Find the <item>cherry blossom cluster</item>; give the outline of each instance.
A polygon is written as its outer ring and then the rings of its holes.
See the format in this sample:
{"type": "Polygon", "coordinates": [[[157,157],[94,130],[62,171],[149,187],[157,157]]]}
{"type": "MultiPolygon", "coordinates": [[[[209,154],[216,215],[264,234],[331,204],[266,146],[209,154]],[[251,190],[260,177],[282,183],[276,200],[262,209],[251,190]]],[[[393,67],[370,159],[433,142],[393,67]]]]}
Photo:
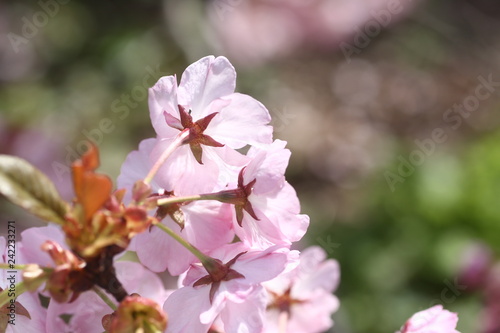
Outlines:
{"type": "MultiPolygon", "coordinates": [[[[48,180],[23,161],[0,156],[0,192],[15,203],[50,222],[48,226],[23,230],[15,265],[10,264],[5,239],[1,238],[2,268],[22,270],[22,284],[9,285],[8,271],[2,270],[0,332],[96,332],[123,333],[127,332],[216,333],[322,333],[333,325],[331,315],[339,308],[339,301],[332,293],[340,282],[340,266],[319,247],[309,247],[301,252],[291,249],[293,243],[302,239],[309,225],[309,217],[300,213],[300,205],[296,192],[284,177],[291,154],[284,141],[273,140],[270,114],[262,104],[250,96],[235,92],[236,71],[226,58],[208,56],[187,67],[179,82],[175,76],[162,77],[149,92],[150,117],[156,136],[141,142],[137,151],[131,152],[124,163],[117,181],[119,190],[112,191],[111,179],[95,172],[99,164],[98,150],[94,147],[72,165],[75,199],[70,204],[61,200],[48,180]],[[167,272],[178,281],[176,289],[167,289],[158,273],[167,272]],[[16,309],[16,325],[12,324],[8,305],[16,309]],[[7,295],[11,288],[17,292],[17,298],[7,295]]],[[[456,333],[457,316],[438,306],[416,314],[401,328],[400,333],[418,333],[429,332],[456,333]]]]}
{"type": "Polygon", "coordinates": [[[269,325],[288,327],[291,332],[311,325],[310,316],[315,315],[320,319],[311,330],[322,331],[332,325],[330,315],[338,306],[338,300],[330,293],[335,289],[339,279],[338,263],[326,259],[321,249],[312,249],[299,259],[298,251],[290,251],[291,244],[303,237],[309,224],[309,217],[300,214],[300,204],[294,189],[284,180],[290,154],[285,142],[273,139],[270,113],[261,103],[247,95],[235,93],[236,71],[225,57],[205,57],[187,68],[178,84],[175,76],[163,77],[150,91],[149,105],[152,124],[157,134],[156,138],[144,140],[137,151],[131,153],[125,162],[118,180],[119,187],[130,188],[137,179],[149,179],[148,174],[160,160],[160,165],[150,183],[153,191],[167,206],[160,206],[156,214],[164,225],[214,261],[208,264],[157,226],[135,237],[131,245],[143,265],[154,272],[168,271],[172,276],[180,276],[178,289],[168,297],[163,307],[169,318],[169,329],[173,332],[205,332],[209,330],[220,332],[262,332],[269,325]],[[277,312],[291,318],[291,307],[300,309],[293,321],[277,316],[271,320],[265,320],[277,312]],[[291,293],[305,278],[313,280],[304,286],[301,294],[291,293]]]}

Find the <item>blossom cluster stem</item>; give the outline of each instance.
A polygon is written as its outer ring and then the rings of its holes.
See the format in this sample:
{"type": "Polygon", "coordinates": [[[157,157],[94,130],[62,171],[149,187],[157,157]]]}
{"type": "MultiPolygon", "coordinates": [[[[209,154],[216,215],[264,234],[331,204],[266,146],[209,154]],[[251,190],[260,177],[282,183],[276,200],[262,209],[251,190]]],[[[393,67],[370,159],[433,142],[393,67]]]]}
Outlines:
{"type": "Polygon", "coordinates": [[[29,267],[29,265],[27,264],[19,264],[13,265],[5,263],[0,263],[0,269],[20,270],[23,270],[29,267]]]}
{"type": "Polygon", "coordinates": [[[160,167],[164,164],[168,157],[179,147],[186,143],[189,136],[189,130],[181,131],[170,145],[162,154],[150,170],[144,180],[144,184],[150,184],[152,180],[158,171],[160,167]]]}
{"type": "Polygon", "coordinates": [[[113,311],[116,311],[117,307],[115,303],[99,288],[95,286],[92,289],[113,311]]]}
{"type": "Polygon", "coordinates": [[[281,311],[279,314],[279,324],[278,322],[279,333],[286,333],[287,331],[287,325],[289,317],[289,313],[286,311],[281,311]]]}
{"type": "Polygon", "coordinates": [[[159,223],[154,226],[156,226],[165,232],[173,238],[192,253],[201,261],[199,262],[205,263],[212,260],[212,259],[204,254],[199,250],[184,239],[175,233],[173,230],[166,226],[160,223],[159,223]]]}
{"type": "Polygon", "coordinates": [[[183,203],[191,201],[208,200],[217,200],[218,197],[214,194],[209,193],[211,194],[200,194],[196,195],[188,196],[170,197],[157,199],[156,202],[158,206],[166,205],[176,203],[183,203]]]}

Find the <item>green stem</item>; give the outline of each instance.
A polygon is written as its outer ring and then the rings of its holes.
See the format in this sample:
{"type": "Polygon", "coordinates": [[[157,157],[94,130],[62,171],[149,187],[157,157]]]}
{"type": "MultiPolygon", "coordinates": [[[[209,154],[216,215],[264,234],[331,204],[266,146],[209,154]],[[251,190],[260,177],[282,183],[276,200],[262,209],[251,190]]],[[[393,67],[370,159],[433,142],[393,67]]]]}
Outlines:
{"type": "Polygon", "coordinates": [[[175,197],[171,197],[156,199],[156,202],[158,206],[159,206],[176,203],[180,203],[192,201],[205,200],[217,200],[218,197],[214,194],[210,193],[211,194],[202,194],[189,196],[175,197]]]}
{"type": "Polygon", "coordinates": [[[212,259],[204,254],[199,250],[184,239],[175,233],[173,230],[166,226],[160,223],[159,223],[154,226],[156,226],[168,234],[187,249],[192,253],[199,259],[201,263],[205,263],[212,260],[212,259]]]}
{"type": "Polygon", "coordinates": [[[0,308],[7,304],[11,299],[15,299],[27,290],[25,285],[24,282],[20,282],[14,286],[14,288],[7,287],[1,292],[0,293],[0,308]]]}
{"type": "Polygon", "coordinates": [[[118,310],[117,309],[117,307],[115,303],[99,288],[95,286],[91,289],[114,311],[118,310]]]}
{"type": "Polygon", "coordinates": [[[29,265],[24,264],[18,265],[20,264],[13,265],[5,263],[0,263],[0,269],[15,270],[22,270],[26,269],[29,265]]]}
{"type": "Polygon", "coordinates": [[[145,185],[150,183],[160,168],[164,163],[169,156],[179,147],[186,143],[189,136],[189,130],[182,130],[177,136],[167,149],[164,151],[160,157],[155,163],[144,180],[145,185]]]}

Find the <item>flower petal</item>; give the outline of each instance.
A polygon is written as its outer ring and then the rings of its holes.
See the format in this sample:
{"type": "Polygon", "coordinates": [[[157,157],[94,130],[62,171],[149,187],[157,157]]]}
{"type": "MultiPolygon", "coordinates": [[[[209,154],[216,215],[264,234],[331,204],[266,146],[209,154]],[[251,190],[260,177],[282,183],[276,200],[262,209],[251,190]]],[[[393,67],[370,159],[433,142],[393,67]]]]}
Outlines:
{"type": "Polygon", "coordinates": [[[151,122],[159,138],[173,138],[179,131],[169,126],[165,120],[164,111],[165,111],[172,116],[178,119],[180,118],[179,114],[177,98],[177,84],[175,76],[167,76],[159,79],[157,83],[153,87],[149,89],[149,95],[148,100],[151,122]]]}
{"type": "Polygon", "coordinates": [[[207,106],[214,100],[233,93],[236,85],[236,73],[233,67],[225,57],[221,57],[207,56],[188,66],[182,75],[178,90],[178,96],[179,104],[190,107],[192,111],[193,118],[196,119],[202,118],[209,114],[207,106]]]}
{"type": "Polygon", "coordinates": [[[245,283],[250,284],[256,284],[270,280],[275,277],[283,271],[288,260],[287,255],[289,251],[285,247],[274,246],[264,251],[251,251],[241,256],[232,267],[236,271],[245,276],[245,283]]]}
{"type": "MultiPolygon", "coordinates": [[[[138,150],[130,152],[127,157],[121,168],[120,173],[117,179],[117,188],[126,188],[125,199],[126,202],[131,199],[131,191],[136,181],[144,179],[152,166],[149,159],[149,156],[157,141],[155,138],[141,140],[138,150]]],[[[151,184],[153,191],[158,191],[161,187],[153,180],[151,184]]]]}
{"type": "MultiPolygon", "coordinates": [[[[190,264],[195,261],[195,257],[190,252],[159,228],[153,226],[150,231],[146,231],[136,236],[136,251],[141,263],[154,272],[162,272],[168,269],[171,275],[177,276],[187,270],[190,264]]],[[[178,225],[173,222],[170,217],[166,217],[162,222],[181,236],[178,225]]]]}
{"type": "MultiPolygon", "coordinates": [[[[219,174],[219,169],[216,163],[207,156],[206,152],[211,149],[224,149],[203,146],[203,164],[199,164],[195,159],[187,144],[175,150],[172,154],[160,168],[155,178],[157,183],[167,190],[172,191],[177,195],[190,195],[200,193],[211,192],[217,182],[219,174]]],[[[150,156],[151,166],[159,158],[164,150],[171,144],[172,140],[162,140],[157,142],[150,156]]]]}
{"type": "Polygon", "coordinates": [[[227,302],[226,306],[221,313],[221,318],[224,325],[224,332],[247,333],[258,333],[262,331],[267,298],[264,291],[261,286],[255,290],[243,303],[227,302]]]}
{"type": "Polygon", "coordinates": [[[24,230],[21,234],[22,240],[18,245],[19,253],[22,259],[18,262],[27,263],[35,263],[43,266],[54,267],[55,263],[47,252],[41,250],[41,246],[45,241],[50,240],[55,241],[65,249],[69,247],[66,245],[64,233],[59,228],[52,225],[44,227],[35,227],[24,230]]]}
{"type": "Polygon", "coordinates": [[[214,118],[212,122],[205,132],[208,135],[212,136],[216,141],[221,142],[235,149],[241,148],[249,144],[252,145],[271,144],[272,140],[272,127],[268,125],[271,120],[270,114],[263,104],[248,95],[236,93],[223,97],[222,100],[229,101],[228,105],[221,109],[218,117],[214,118]]]}
{"type": "Polygon", "coordinates": [[[200,318],[200,314],[210,309],[211,305],[209,301],[209,292],[210,286],[202,286],[197,288],[185,287],[177,290],[169,296],[164,304],[163,309],[167,313],[169,320],[166,333],[182,333],[207,332],[211,323],[201,323],[200,318]]]}

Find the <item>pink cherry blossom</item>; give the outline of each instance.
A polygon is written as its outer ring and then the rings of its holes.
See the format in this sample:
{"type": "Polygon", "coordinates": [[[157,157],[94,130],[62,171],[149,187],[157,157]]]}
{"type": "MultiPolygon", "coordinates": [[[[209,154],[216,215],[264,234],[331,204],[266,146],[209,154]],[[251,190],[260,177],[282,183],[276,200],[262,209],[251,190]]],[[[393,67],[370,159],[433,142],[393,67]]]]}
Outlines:
{"type": "Polygon", "coordinates": [[[250,250],[241,243],[235,243],[217,249],[210,253],[212,257],[220,260],[228,269],[227,274],[217,280],[213,279],[201,265],[192,265],[180,282],[183,287],[173,293],[164,304],[164,309],[168,314],[170,319],[167,331],[173,333],[206,332],[218,317],[219,317],[226,332],[244,333],[261,332],[263,325],[265,309],[265,293],[260,283],[271,279],[279,274],[285,267],[289,253],[287,248],[273,247],[263,251],[250,250]]]}
{"type": "Polygon", "coordinates": [[[236,205],[236,215],[234,221],[235,230],[239,238],[253,246],[265,248],[273,244],[282,244],[289,245],[294,241],[300,240],[305,233],[309,224],[309,216],[300,214],[300,204],[295,191],[291,185],[286,182],[284,174],[290,155],[290,151],[284,148],[287,143],[283,141],[277,140],[272,144],[264,148],[252,147],[246,155],[253,159],[241,172],[238,186],[249,193],[245,205],[240,206],[236,205]]]}
{"type": "Polygon", "coordinates": [[[184,72],[178,85],[175,75],[161,78],[149,92],[149,104],[151,120],[159,140],[151,155],[154,162],[181,131],[190,130],[190,142],[176,150],[163,166],[158,175],[168,187],[179,193],[179,188],[196,188],[200,185],[207,186],[217,181],[219,169],[224,169],[226,164],[230,164],[229,155],[235,155],[233,163],[238,163],[237,154],[231,149],[238,149],[248,145],[258,145],[272,143],[272,127],[267,125],[270,121],[269,112],[261,103],[249,96],[234,92],[236,83],[236,73],[233,67],[225,57],[208,56],[190,65],[184,72]]]}
{"type": "Polygon", "coordinates": [[[415,313],[404,325],[398,333],[459,333],[456,329],[458,318],[457,314],[443,309],[442,305],[437,305],[425,310],[415,313]]]}
{"type": "Polygon", "coordinates": [[[398,21],[415,7],[415,2],[409,2],[401,3],[388,0],[353,0],[347,1],[321,0],[248,0],[231,3],[214,1],[208,6],[209,19],[215,30],[216,43],[222,48],[225,54],[231,55],[239,64],[248,66],[255,65],[296,54],[304,50],[336,50],[341,42],[349,43],[354,49],[359,51],[370,37],[374,38],[372,31],[367,34],[365,29],[377,28],[382,29],[398,21]],[[359,34],[363,37],[358,37],[361,41],[354,40],[359,34]]]}
{"type": "Polygon", "coordinates": [[[323,332],[332,326],[331,314],[339,308],[339,301],[332,293],[336,288],[340,279],[340,271],[338,263],[331,259],[326,260],[326,252],[317,246],[307,248],[301,253],[298,265],[292,261],[289,265],[289,269],[274,279],[263,284],[267,291],[269,296],[266,326],[264,332],[269,333],[278,332],[280,324],[280,314],[286,313],[286,332],[295,333],[316,333],[323,332]]]}

